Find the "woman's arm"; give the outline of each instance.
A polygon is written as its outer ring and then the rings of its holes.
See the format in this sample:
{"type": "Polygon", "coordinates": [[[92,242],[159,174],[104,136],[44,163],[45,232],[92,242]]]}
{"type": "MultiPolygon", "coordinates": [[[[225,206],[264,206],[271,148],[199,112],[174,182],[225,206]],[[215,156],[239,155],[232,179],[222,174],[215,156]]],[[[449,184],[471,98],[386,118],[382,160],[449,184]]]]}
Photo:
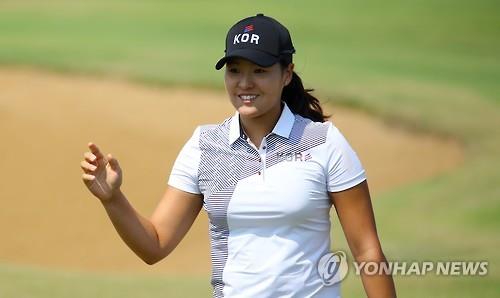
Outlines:
{"type": "MultiPolygon", "coordinates": [[[[358,185],[345,191],[329,193],[330,198],[334,205],[347,240],[349,246],[356,262],[375,262],[379,263],[386,262],[377,234],[375,221],[367,182],[365,181],[358,185]]],[[[396,293],[394,283],[391,275],[366,275],[361,269],[361,276],[364,288],[368,297],[396,297],[396,293]]]]}
{"type": "Polygon", "coordinates": [[[108,215],[116,230],[122,239],[129,247],[133,251],[146,263],[151,265],[161,260],[170,254],[180,242],[186,234],[192,225],[202,207],[202,200],[199,195],[185,192],[168,186],[161,200],[150,219],[144,217],[139,214],[128,201],[122,192],[118,191],[110,201],[101,201],[108,215]]]}
{"type": "Polygon", "coordinates": [[[168,187],[156,209],[150,219],[143,217],[134,209],[120,189],[122,181],[122,172],[117,160],[108,154],[106,158],[95,144],[89,143],[90,152],[84,154],[85,159],[81,163],[81,167],[84,172],[82,179],[92,194],[100,200],[119,235],[128,246],[147,264],[154,264],[168,255],[179,243],[190,228],[202,207],[202,195],[185,192],[172,187],[168,187]]]}

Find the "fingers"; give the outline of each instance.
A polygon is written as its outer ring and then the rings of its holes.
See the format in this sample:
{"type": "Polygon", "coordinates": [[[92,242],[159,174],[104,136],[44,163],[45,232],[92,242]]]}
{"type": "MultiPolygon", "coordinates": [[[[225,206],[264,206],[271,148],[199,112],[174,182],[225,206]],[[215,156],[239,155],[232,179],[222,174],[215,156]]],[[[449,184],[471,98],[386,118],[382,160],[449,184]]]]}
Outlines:
{"type": "Polygon", "coordinates": [[[94,143],[90,142],[88,144],[89,149],[90,149],[92,154],[96,157],[97,160],[102,158],[104,157],[99,148],[94,143]]]}
{"type": "Polygon", "coordinates": [[[93,184],[95,180],[95,176],[93,175],[84,173],[83,175],[82,173],[82,179],[85,185],[87,185],[87,187],[89,187],[93,184]]]}
{"type": "Polygon", "coordinates": [[[106,166],[108,162],[98,147],[94,143],[90,142],[89,141],[88,146],[91,151],[90,154],[91,152],[90,158],[92,158],[92,155],[95,156],[95,160],[90,163],[100,166],[106,166]]]}
{"type": "Polygon", "coordinates": [[[85,152],[84,155],[85,161],[88,161],[86,162],[94,164],[96,163],[96,159],[97,159],[95,155],[93,153],[89,152],[85,152]]]}
{"type": "Polygon", "coordinates": [[[97,168],[97,166],[86,161],[81,161],[81,166],[82,170],[86,173],[93,173],[97,168]]]}
{"type": "Polygon", "coordinates": [[[107,156],[109,164],[110,165],[112,169],[116,171],[120,169],[120,167],[117,159],[116,159],[110,154],[107,155],[107,156]]]}
{"type": "Polygon", "coordinates": [[[91,152],[84,152],[84,159],[81,163],[81,167],[85,174],[93,174],[97,170],[99,166],[105,166],[109,165],[113,170],[118,171],[120,170],[120,166],[117,159],[116,159],[109,153],[105,158],[99,149],[94,143],[90,142],[89,141],[88,146],[91,152]]]}
{"type": "Polygon", "coordinates": [[[85,182],[91,182],[95,180],[95,176],[93,175],[84,173],[83,175],[82,173],[82,178],[84,181],[85,182]]]}

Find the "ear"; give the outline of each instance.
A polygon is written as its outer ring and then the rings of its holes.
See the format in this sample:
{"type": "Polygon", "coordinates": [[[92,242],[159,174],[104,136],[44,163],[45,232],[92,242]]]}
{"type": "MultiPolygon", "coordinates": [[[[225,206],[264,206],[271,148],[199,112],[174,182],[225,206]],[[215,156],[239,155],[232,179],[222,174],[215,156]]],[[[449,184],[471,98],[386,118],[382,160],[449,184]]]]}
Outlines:
{"type": "Polygon", "coordinates": [[[294,64],[292,63],[290,63],[284,71],[284,86],[287,86],[291,81],[293,76],[294,64]]]}

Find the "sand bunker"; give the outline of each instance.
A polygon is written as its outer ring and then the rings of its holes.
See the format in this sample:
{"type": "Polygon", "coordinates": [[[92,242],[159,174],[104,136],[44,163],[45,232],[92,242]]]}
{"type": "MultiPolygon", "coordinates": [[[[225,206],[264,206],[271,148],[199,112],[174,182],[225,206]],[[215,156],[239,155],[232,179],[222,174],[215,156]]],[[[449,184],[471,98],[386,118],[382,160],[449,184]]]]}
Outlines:
{"type": "MultiPolygon", "coordinates": [[[[111,152],[119,159],[124,172],[124,192],[140,212],[145,215],[151,214],[164,190],[171,166],[179,150],[198,124],[218,123],[233,114],[233,109],[223,92],[152,87],[117,80],[62,75],[30,70],[0,69],[0,197],[2,204],[0,211],[0,262],[7,262],[68,269],[143,272],[177,272],[207,274],[210,267],[206,215],[202,214],[178,248],[167,259],[152,267],[143,264],[119,239],[100,204],[86,189],[81,180],[80,162],[88,141],[96,142],[105,152],[111,152]]],[[[454,141],[421,134],[413,134],[399,128],[390,127],[379,120],[356,111],[337,107],[325,106],[327,112],[333,114],[332,121],[340,128],[357,152],[366,168],[373,196],[385,190],[439,174],[456,166],[462,159],[462,150],[454,141]]]]}

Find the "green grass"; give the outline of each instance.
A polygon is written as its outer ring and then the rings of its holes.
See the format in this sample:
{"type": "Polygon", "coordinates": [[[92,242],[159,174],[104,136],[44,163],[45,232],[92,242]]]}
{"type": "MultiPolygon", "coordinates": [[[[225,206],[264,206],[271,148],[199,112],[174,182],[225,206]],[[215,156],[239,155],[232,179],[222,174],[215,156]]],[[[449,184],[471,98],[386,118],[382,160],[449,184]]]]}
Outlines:
{"type": "MultiPolygon", "coordinates": [[[[60,71],[122,77],[148,83],[222,88],[222,73],[214,71],[214,63],[223,54],[224,38],[229,25],[244,16],[260,12],[274,16],[289,27],[297,50],[296,67],[308,87],[314,87],[323,100],[353,106],[414,129],[455,137],[463,143],[466,151],[466,162],[452,172],[378,195],[374,201],[378,228],[387,258],[398,260],[490,260],[490,275],[480,278],[396,277],[400,297],[495,297],[499,291],[500,239],[498,232],[500,225],[500,104],[500,28],[498,24],[500,5],[498,1],[433,0],[419,1],[275,1],[271,2],[145,1],[46,1],[3,1],[0,5],[0,65],[25,65],[60,71]]],[[[51,285],[52,292],[65,293],[70,289],[78,294],[104,290],[100,296],[113,298],[124,286],[126,294],[145,293],[149,296],[170,291],[205,289],[205,280],[138,278],[132,283],[126,277],[114,279],[106,276],[78,275],[63,279],[64,274],[1,267],[0,284],[7,280],[11,293],[30,298],[32,287],[51,285]]],[[[346,298],[362,296],[362,288],[358,279],[351,277],[343,284],[346,298]]],[[[347,248],[335,217],[334,239],[336,248],[347,248]]],[[[197,297],[199,292],[186,292],[185,297],[197,297]]]]}
{"type": "Polygon", "coordinates": [[[211,296],[210,277],[190,276],[167,276],[163,277],[143,275],[109,274],[102,274],[75,272],[66,272],[14,265],[0,264],[0,297],[5,298],[63,298],[72,297],[77,298],[100,297],[134,298],[139,297],[207,297],[211,296]]]}

